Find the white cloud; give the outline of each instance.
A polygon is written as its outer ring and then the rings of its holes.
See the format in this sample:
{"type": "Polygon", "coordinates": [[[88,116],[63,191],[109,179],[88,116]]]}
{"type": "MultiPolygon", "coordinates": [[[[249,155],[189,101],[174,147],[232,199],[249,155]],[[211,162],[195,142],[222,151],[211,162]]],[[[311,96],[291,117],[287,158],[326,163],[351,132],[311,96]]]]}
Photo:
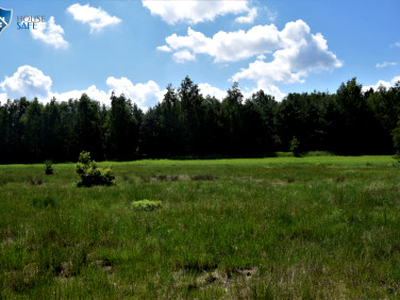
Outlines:
{"type": "MultiPolygon", "coordinates": [[[[61,92],[52,91],[52,81],[50,77],[43,74],[41,70],[27,65],[19,67],[12,77],[6,77],[4,81],[0,83],[0,88],[5,92],[0,94],[0,102],[4,102],[8,99],[15,99],[26,96],[29,101],[36,97],[43,103],[47,103],[54,97],[59,101],[67,101],[70,99],[79,99],[83,93],[87,94],[90,98],[108,106],[112,105],[111,104],[110,96],[113,91],[118,95],[123,94],[134,102],[141,108],[145,110],[150,107],[163,100],[166,90],[161,90],[156,82],[150,80],[145,83],[134,83],[126,77],[116,78],[111,76],[107,78],[106,83],[109,91],[100,90],[94,85],[90,86],[86,89],[61,92]]],[[[219,100],[226,98],[227,92],[211,85],[207,83],[202,83],[198,85],[201,92],[204,96],[214,96],[219,100]]],[[[247,97],[251,97],[252,93],[256,92],[261,88],[267,93],[275,96],[278,100],[283,98],[285,95],[279,92],[277,88],[273,86],[258,86],[257,89],[247,92],[242,92],[247,97]]]]}
{"type": "Polygon", "coordinates": [[[277,101],[281,101],[286,95],[285,93],[281,92],[277,86],[275,85],[268,85],[264,86],[261,84],[262,85],[257,85],[257,87],[253,89],[250,89],[242,90],[245,99],[251,98],[253,94],[257,93],[259,90],[263,90],[265,94],[267,94],[273,96],[274,96],[275,100],[277,101]]]}
{"type": "Polygon", "coordinates": [[[386,61],[382,63],[377,63],[376,66],[376,68],[382,68],[390,66],[395,66],[399,64],[396,62],[386,62],[386,61]]]}
{"type": "Polygon", "coordinates": [[[219,89],[219,88],[211,86],[210,84],[206,83],[200,83],[202,84],[198,84],[198,86],[200,90],[202,95],[205,97],[208,95],[213,96],[217,99],[219,100],[223,100],[227,95],[227,92],[219,89]]]}
{"type": "Polygon", "coordinates": [[[112,76],[107,78],[106,83],[109,89],[108,91],[99,90],[95,85],[93,85],[86,89],[82,90],[74,90],[62,93],[53,93],[52,95],[59,101],[67,101],[70,99],[79,99],[83,93],[87,94],[90,98],[108,106],[111,106],[111,100],[110,98],[113,91],[118,96],[122,94],[128,99],[130,99],[140,107],[145,110],[148,107],[152,106],[158,102],[161,101],[164,95],[164,91],[160,91],[159,86],[155,82],[151,80],[146,83],[141,83],[133,84],[127,77],[122,77],[118,79],[112,76]]]}
{"type": "Polygon", "coordinates": [[[323,36],[319,33],[315,35],[310,33],[310,29],[304,21],[298,20],[299,21],[287,23],[283,30],[279,31],[275,25],[254,26],[246,32],[242,30],[234,32],[228,32],[220,31],[211,38],[206,36],[202,33],[189,28],[186,36],[180,36],[173,34],[167,37],[165,46],[177,52],[185,50],[190,51],[193,55],[198,54],[205,54],[214,57],[214,62],[232,62],[250,58],[255,56],[273,53],[282,57],[285,56],[291,60],[291,64],[298,68],[320,68],[324,69],[328,65],[340,66],[341,64],[333,53],[328,51],[327,43],[323,36]],[[303,59],[296,59],[299,55],[303,59]]]}
{"type": "Polygon", "coordinates": [[[391,84],[394,86],[396,84],[400,82],[400,76],[396,76],[391,80],[391,84]]]}
{"type": "Polygon", "coordinates": [[[256,18],[258,14],[257,9],[258,8],[254,8],[250,9],[247,16],[244,16],[238,17],[234,20],[239,23],[253,23],[255,18],[256,18]]]}
{"type": "Polygon", "coordinates": [[[264,87],[263,86],[259,86],[256,90],[252,92],[252,94],[262,89],[266,94],[274,96],[277,101],[282,101],[282,100],[286,95],[285,93],[281,92],[277,86],[273,85],[269,85],[264,87]]]}
{"type": "Polygon", "coordinates": [[[172,49],[165,45],[157,47],[157,50],[165,52],[171,52],[172,50],[172,49]]]}
{"type": "Polygon", "coordinates": [[[173,55],[174,60],[179,63],[182,63],[186,61],[191,61],[195,60],[195,56],[187,50],[183,50],[175,53],[173,55]]]}
{"type": "Polygon", "coordinates": [[[94,84],[86,89],[82,90],[74,90],[62,93],[52,93],[51,98],[55,97],[58,101],[67,101],[70,99],[79,99],[84,93],[88,95],[88,97],[92,99],[108,106],[111,105],[110,94],[111,96],[111,94],[98,89],[94,84]]]}
{"type": "Polygon", "coordinates": [[[275,82],[290,84],[291,83],[300,83],[304,82],[303,77],[307,75],[306,71],[293,72],[290,68],[290,64],[282,60],[282,58],[277,54],[275,60],[271,62],[265,62],[260,60],[250,63],[247,69],[242,69],[237,73],[233,75],[232,80],[237,81],[241,79],[247,79],[256,81],[260,86],[266,86],[275,82]]]}
{"type": "Polygon", "coordinates": [[[367,86],[363,86],[362,90],[365,92],[371,89],[371,88],[376,91],[381,87],[388,88],[393,87],[396,83],[400,82],[400,76],[395,76],[390,82],[382,80],[380,80],[374,85],[367,86]]]}
{"type": "Polygon", "coordinates": [[[48,22],[41,23],[37,23],[37,24],[34,30],[30,30],[32,37],[37,40],[40,40],[52,46],[57,49],[62,48],[68,48],[68,42],[63,38],[64,32],[63,28],[59,25],[55,24],[54,16],[51,16],[48,22]]]}
{"type": "MultiPolygon", "coordinates": [[[[281,100],[287,95],[283,93],[274,85],[270,85],[268,86],[257,86],[257,87],[253,89],[249,89],[245,88],[245,89],[240,88],[241,91],[245,99],[250,98],[253,94],[257,92],[261,89],[267,94],[274,96],[276,100],[280,101],[281,100]]],[[[200,90],[202,95],[205,97],[208,95],[213,96],[217,99],[221,101],[227,96],[227,91],[219,89],[219,88],[212,86],[208,83],[200,83],[202,84],[198,84],[198,86],[200,90]]]]}
{"type": "Polygon", "coordinates": [[[274,25],[267,25],[263,26],[255,26],[246,32],[242,30],[234,32],[228,32],[220,31],[211,38],[207,37],[202,33],[188,28],[187,36],[178,36],[174,33],[166,38],[167,47],[175,51],[188,50],[195,54],[206,54],[214,57],[214,62],[231,62],[249,58],[256,55],[267,53],[277,49],[281,46],[281,40],[279,36],[279,32],[274,25]]]}
{"type": "Polygon", "coordinates": [[[153,105],[162,100],[166,90],[160,90],[159,86],[154,81],[150,80],[146,83],[139,83],[133,84],[130,80],[125,77],[118,79],[114,77],[108,77],[106,83],[109,89],[108,91],[104,91],[93,85],[86,89],[66,91],[61,93],[52,91],[52,81],[50,77],[43,74],[41,70],[27,65],[19,67],[12,77],[6,77],[4,81],[0,83],[0,88],[5,92],[0,94],[0,102],[10,99],[16,99],[22,97],[26,97],[29,101],[36,97],[43,103],[48,103],[54,97],[59,101],[67,101],[70,99],[79,99],[83,93],[87,94],[91,99],[98,101],[102,104],[111,105],[110,96],[113,91],[118,95],[123,94],[134,102],[143,109],[153,105]]]}
{"type": "Polygon", "coordinates": [[[194,59],[196,54],[204,54],[213,57],[215,62],[233,62],[256,57],[256,60],[232,76],[233,80],[247,79],[255,81],[258,87],[273,95],[278,99],[285,95],[279,90],[275,83],[303,83],[309,72],[318,72],[335,68],[341,67],[342,63],[335,54],[328,50],[327,42],[321,33],[312,34],[308,25],[302,20],[286,23],[283,30],[279,31],[275,25],[257,25],[246,31],[241,30],[233,32],[220,31],[210,38],[202,33],[194,30],[189,27],[186,36],[180,36],[173,34],[167,37],[165,47],[174,51],[174,57],[180,57],[179,63],[185,61],[183,53],[190,59],[194,59]],[[268,56],[271,61],[266,61],[268,56]]]}
{"type": "Polygon", "coordinates": [[[115,25],[121,22],[121,19],[114,16],[111,16],[101,8],[95,8],[88,5],[90,4],[82,5],[77,3],[68,7],[67,11],[72,14],[74,20],[81,22],[90,26],[90,33],[96,32],[100,32],[104,28],[110,26],[115,25]]]}
{"type": "Polygon", "coordinates": [[[394,45],[397,47],[400,47],[400,41],[398,43],[397,41],[394,45]]]}
{"type": "Polygon", "coordinates": [[[19,98],[24,96],[30,99],[35,97],[42,98],[48,98],[50,93],[52,82],[51,77],[44,75],[42,71],[36,68],[32,67],[28,65],[25,65],[18,68],[17,72],[16,72],[10,77],[6,77],[6,79],[2,82],[0,84],[1,89],[6,93],[9,98],[19,98]]]}
{"type": "Polygon", "coordinates": [[[122,77],[118,79],[114,77],[109,77],[106,82],[108,87],[110,88],[110,92],[114,90],[117,95],[124,94],[126,97],[131,99],[141,107],[147,107],[153,105],[158,102],[162,99],[164,94],[160,89],[157,83],[151,80],[146,83],[141,83],[133,84],[127,77],[122,77]]]}
{"type": "Polygon", "coordinates": [[[175,1],[167,0],[163,1],[143,0],[142,1],[143,6],[149,9],[152,15],[160,16],[162,20],[169,24],[174,24],[178,22],[185,22],[190,24],[194,24],[206,21],[213,21],[218,16],[222,16],[228,14],[232,14],[249,13],[248,0],[240,1],[212,1],[208,0],[196,1],[193,0],[189,1],[175,1]]]}
{"type": "Polygon", "coordinates": [[[164,93],[160,91],[159,87],[155,82],[151,80],[146,83],[141,83],[133,84],[130,80],[125,77],[118,79],[114,77],[107,77],[106,83],[109,89],[108,91],[99,90],[95,85],[93,85],[86,89],[82,90],[74,90],[62,93],[57,93],[51,94],[59,101],[67,101],[70,99],[79,99],[83,93],[87,94],[90,98],[108,106],[111,106],[111,100],[110,98],[113,91],[118,96],[122,94],[128,99],[130,99],[141,108],[144,109],[157,103],[157,102],[162,100],[164,93]]]}
{"type": "Polygon", "coordinates": [[[232,80],[238,81],[241,79],[247,79],[255,81],[258,87],[273,95],[278,99],[283,95],[275,85],[275,83],[283,83],[287,84],[304,82],[309,72],[317,72],[339,67],[343,65],[332,52],[328,51],[327,43],[323,36],[319,33],[315,35],[310,33],[310,29],[305,22],[300,20],[288,23],[279,35],[279,42],[282,48],[273,52],[273,60],[269,62],[263,62],[264,56],[258,56],[257,60],[249,64],[248,68],[242,69],[232,76],[232,80]]]}
{"type": "Polygon", "coordinates": [[[0,93],[0,104],[3,103],[5,103],[7,100],[7,94],[3,93],[0,93]]]}

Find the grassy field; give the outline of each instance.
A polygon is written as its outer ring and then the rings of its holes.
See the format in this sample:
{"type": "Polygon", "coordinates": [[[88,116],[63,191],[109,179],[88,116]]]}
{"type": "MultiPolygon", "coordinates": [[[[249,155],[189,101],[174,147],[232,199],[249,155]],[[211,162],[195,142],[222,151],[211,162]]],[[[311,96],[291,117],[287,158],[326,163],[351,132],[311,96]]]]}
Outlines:
{"type": "Polygon", "coordinates": [[[0,166],[0,298],[152,298],[243,299],[296,298],[395,298],[400,296],[400,166],[389,156],[327,157],[320,157],[185,161],[165,160],[99,164],[103,166],[113,165],[117,184],[111,187],[78,188],[74,164],[54,165],[57,175],[45,176],[44,165],[20,165],[0,166]],[[144,199],[161,201],[162,205],[152,210],[141,209],[131,203],[144,199]]]}

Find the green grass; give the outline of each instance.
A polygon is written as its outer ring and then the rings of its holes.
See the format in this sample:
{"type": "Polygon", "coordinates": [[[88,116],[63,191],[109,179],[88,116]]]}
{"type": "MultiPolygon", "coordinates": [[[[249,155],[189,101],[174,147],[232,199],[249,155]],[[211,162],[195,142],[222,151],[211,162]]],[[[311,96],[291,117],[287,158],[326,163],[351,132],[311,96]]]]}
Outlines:
{"type": "Polygon", "coordinates": [[[113,165],[117,186],[77,188],[78,178],[73,164],[53,164],[56,175],[44,175],[44,165],[18,165],[0,166],[0,298],[158,298],[237,299],[260,298],[395,298],[400,296],[400,168],[390,156],[364,156],[354,157],[317,156],[304,158],[284,157],[257,159],[174,161],[166,160],[111,163],[99,163],[103,167],[113,165]],[[143,200],[161,201],[162,205],[153,210],[135,209],[132,203],[143,200]]]}

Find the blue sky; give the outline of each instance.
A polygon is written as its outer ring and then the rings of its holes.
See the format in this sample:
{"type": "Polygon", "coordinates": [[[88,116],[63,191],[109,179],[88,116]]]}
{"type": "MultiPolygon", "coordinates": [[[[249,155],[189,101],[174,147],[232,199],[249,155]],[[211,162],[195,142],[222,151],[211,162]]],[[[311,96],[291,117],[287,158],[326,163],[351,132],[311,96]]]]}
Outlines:
{"type": "Polygon", "coordinates": [[[400,0],[364,1],[322,1],[312,0],[228,1],[166,1],[114,0],[104,1],[8,0],[0,2],[0,7],[13,10],[13,21],[0,35],[0,101],[26,96],[30,99],[36,96],[45,103],[54,96],[59,100],[78,98],[84,92],[94,99],[107,104],[112,90],[126,95],[143,108],[154,106],[162,98],[165,87],[170,83],[177,88],[186,74],[200,87],[203,93],[222,98],[235,79],[247,97],[260,88],[280,100],[289,92],[336,91],[340,84],[354,77],[366,87],[379,85],[390,86],[400,79],[400,0]],[[44,16],[45,22],[37,25],[35,30],[18,30],[18,16],[44,16]]]}

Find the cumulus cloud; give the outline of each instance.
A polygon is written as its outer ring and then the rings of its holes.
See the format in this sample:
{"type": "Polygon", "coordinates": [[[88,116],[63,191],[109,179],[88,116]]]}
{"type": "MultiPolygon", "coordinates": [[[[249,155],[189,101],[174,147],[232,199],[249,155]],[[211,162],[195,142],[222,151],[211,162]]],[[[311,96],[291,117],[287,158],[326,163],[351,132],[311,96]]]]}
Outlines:
{"type": "Polygon", "coordinates": [[[0,87],[5,93],[3,97],[14,99],[22,97],[25,97],[30,100],[36,97],[42,102],[45,103],[49,102],[51,98],[56,97],[57,100],[62,101],[67,101],[70,99],[79,99],[84,92],[91,98],[106,104],[109,102],[109,94],[97,89],[94,85],[84,90],[74,90],[63,93],[52,92],[52,81],[50,76],[44,75],[42,71],[34,67],[27,65],[18,68],[18,70],[11,77],[7,77],[4,81],[0,83],[0,87]]]}
{"type": "Polygon", "coordinates": [[[187,61],[191,61],[195,60],[195,57],[192,53],[187,50],[184,50],[176,52],[173,55],[174,60],[179,63],[183,63],[187,61]]]}
{"type": "Polygon", "coordinates": [[[308,25],[300,19],[299,21],[287,23],[285,27],[279,34],[279,42],[282,48],[274,52],[272,61],[265,62],[263,56],[258,56],[255,62],[250,63],[248,68],[244,68],[232,76],[232,80],[238,81],[241,79],[246,79],[255,81],[258,87],[263,89],[278,98],[282,98],[284,96],[275,85],[277,83],[283,83],[287,84],[304,82],[309,72],[316,72],[341,67],[342,63],[337,59],[336,55],[328,50],[327,42],[321,34],[311,34],[308,25]]]}
{"type": "Polygon", "coordinates": [[[277,86],[273,85],[269,85],[267,86],[259,86],[256,90],[252,92],[252,94],[260,90],[261,89],[267,94],[274,96],[277,101],[281,101],[286,95],[285,93],[281,92],[279,88],[277,86]]]}
{"type": "Polygon", "coordinates": [[[206,97],[208,95],[213,96],[217,99],[220,100],[224,99],[227,95],[227,92],[220,89],[216,87],[214,87],[207,83],[200,83],[202,84],[198,84],[198,86],[200,90],[202,95],[206,97]]]}
{"type": "Polygon", "coordinates": [[[52,81],[49,76],[44,75],[42,71],[36,68],[32,67],[28,65],[20,66],[17,71],[10,77],[6,77],[6,79],[2,82],[0,84],[1,89],[6,93],[9,98],[19,98],[24,96],[30,99],[37,97],[44,98],[48,98],[51,90],[52,81]]]}
{"type": "Polygon", "coordinates": [[[185,22],[190,24],[194,24],[207,21],[213,21],[218,16],[222,16],[228,14],[233,14],[248,13],[251,11],[248,6],[248,1],[212,1],[208,0],[196,1],[178,1],[168,0],[164,1],[142,0],[143,6],[150,10],[151,14],[159,16],[163,19],[162,20],[169,24],[174,24],[180,22],[185,22]]]}
{"type": "Polygon", "coordinates": [[[93,85],[86,89],[69,91],[62,93],[53,93],[52,95],[59,101],[67,101],[70,99],[79,99],[83,93],[87,94],[90,98],[108,106],[112,105],[111,104],[110,96],[113,91],[118,96],[122,94],[128,99],[130,99],[140,107],[140,108],[145,109],[161,101],[165,91],[160,91],[159,86],[155,82],[151,80],[146,83],[137,83],[135,84],[126,77],[116,78],[111,76],[107,78],[106,83],[109,91],[104,91],[99,89],[94,85],[93,85]]]}
{"type": "Polygon", "coordinates": [[[244,16],[238,17],[234,20],[239,23],[253,23],[255,18],[257,17],[258,13],[257,8],[253,7],[255,8],[250,9],[247,16],[244,16]]]}
{"type": "Polygon", "coordinates": [[[111,91],[115,91],[116,94],[124,94],[126,97],[131,99],[141,107],[146,107],[154,104],[160,101],[163,97],[163,91],[160,91],[158,84],[151,80],[146,83],[141,83],[133,84],[127,77],[122,77],[118,79],[114,77],[109,77],[106,82],[111,91]]]}
{"type": "Polygon", "coordinates": [[[7,100],[7,94],[4,93],[0,93],[0,104],[6,102],[7,100]]]}
{"type": "Polygon", "coordinates": [[[54,16],[51,16],[48,22],[41,23],[37,23],[35,30],[30,30],[33,39],[44,41],[43,42],[52,46],[57,49],[61,48],[65,49],[69,46],[68,42],[63,38],[64,32],[63,28],[59,25],[55,24],[54,16]]]}
{"type": "Polygon", "coordinates": [[[377,63],[376,66],[376,68],[382,68],[390,66],[395,66],[399,64],[395,62],[386,62],[386,61],[382,63],[377,63]]]}
{"type": "Polygon", "coordinates": [[[309,26],[302,19],[295,22],[290,22],[285,25],[284,29],[280,31],[275,25],[257,25],[246,31],[241,30],[233,32],[220,31],[210,38],[202,33],[194,30],[189,27],[186,36],[171,35],[166,38],[166,45],[162,46],[172,50],[175,61],[184,62],[185,58],[193,60],[196,54],[208,55],[214,58],[214,62],[233,62],[256,57],[256,60],[232,76],[232,80],[238,81],[242,79],[252,80],[257,83],[257,88],[261,88],[279,98],[284,96],[277,87],[276,83],[302,83],[310,72],[318,72],[335,68],[342,67],[342,62],[328,48],[326,39],[320,33],[312,34],[309,26]],[[177,61],[176,56],[181,59],[177,61]]]}
{"type": "Polygon", "coordinates": [[[220,31],[211,38],[206,36],[202,33],[189,28],[186,36],[180,36],[173,34],[166,38],[167,47],[175,51],[187,50],[194,54],[205,54],[214,57],[214,62],[231,62],[249,58],[253,56],[270,52],[280,47],[282,42],[280,38],[279,33],[275,25],[266,25],[264,26],[255,26],[246,32],[242,30],[234,32],[228,32],[220,31]]]}
{"type": "Polygon", "coordinates": [[[289,63],[284,61],[279,53],[272,62],[265,62],[261,60],[257,60],[254,62],[250,63],[248,68],[243,68],[238,73],[234,74],[232,78],[234,81],[238,81],[241,79],[248,79],[256,81],[264,86],[275,82],[286,83],[300,83],[304,82],[303,77],[307,74],[305,71],[293,72],[290,67],[289,63]]]}
{"type": "Polygon", "coordinates": [[[371,88],[376,91],[381,87],[388,88],[395,86],[396,83],[400,82],[400,76],[395,76],[392,80],[388,81],[380,80],[374,85],[367,86],[363,86],[362,90],[365,92],[366,91],[370,90],[371,88]]]}
{"type": "Polygon", "coordinates": [[[158,48],[164,47],[172,50],[176,53],[186,50],[194,55],[199,54],[204,54],[213,57],[215,62],[232,62],[247,59],[256,56],[274,53],[273,54],[278,57],[291,60],[284,63],[289,64],[298,69],[326,69],[341,66],[341,62],[336,57],[333,53],[328,51],[327,42],[320,33],[315,34],[311,34],[308,26],[303,20],[297,20],[299,21],[287,23],[283,30],[279,31],[275,25],[254,26],[246,32],[242,30],[231,32],[220,31],[212,37],[207,37],[202,33],[189,28],[186,36],[180,36],[173,34],[165,39],[167,44],[158,48]]]}
{"type": "Polygon", "coordinates": [[[5,93],[0,93],[0,102],[6,101],[7,98],[14,99],[22,97],[26,97],[30,100],[36,97],[43,103],[47,103],[54,97],[59,101],[67,101],[70,99],[79,99],[83,93],[87,94],[90,98],[106,105],[111,105],[110,96],[113,91],[118,95],[123,94],[134,102],[140,107],[144,109],[155,104],[163,99],[165,90],[160,90],[158,84],[151,80],[145,83],[133,83],[126,77],[117,78],[113,77],[107,77],[106,83],[109,91],[104,91],[93,85],[86,89],[61,92],[52,91],[52,80],[49,76],[44,75],[42,71],[29,65],[19,67],[12,77],[6,77],[4,81],[0,83],[0,88],[5,93]]]}
{"type": "MultiPolygon", "coordinates": [[[[275,99],[279,101],[283,99],[283,98],[287,95],[283,93],[275,86],[267,85],[269,86],[257,86],[256,88],[252,89],[244,88],[246,89],[239,88],[241,91],[245,99],[250,98],[251,98],[253,94],[257,92],[261,89],[266,93],[275,97],[275,99]]],[[[212,86],[208,83],[200,83],[202,84],[198,84],[201,94],[205,97],[208,95],[212,96],[221,101],[227,96],[227,91],[219,89],[219,88],[212,86]]]]}
{"type": "Polygon", "coordinates": [[[172,49],[165,45],[157,47],[157,50],[165,52],[171,52],[172,50],[172,49]]]}
{"type": "MultiPolygon", "coordinates": [[[[89,98],[99,102],[108,106],[111,105],[110,94],[101,90],[99,90],[94,84],[86,89],[82,90],[75,90],[69,91],[62,93],[53,93],[51,94],[51,98],[55,97],[58,101],[67,101],[70,99],[79,99],[82,95],[83,94],[87,94],[89,98]]],[[[44,102],[48,101],[46,98],[44,102]]]]}
{"type": "Polygon", "coordinates": [[[90,33],[96,32],[100,32],[102,30],[106,27],[110,26],[115,25],[121,22],[121,19],[114,16],[111,16],[105,11],[101,8],[95,8],[88,5],[90,4],[82,5],[78,3],[68,6],[67,11],[73,16],[74,20],[78,21],[82,23],[90,25],[90,33]]]}
{"type": "Polygon", "coordinates": [[[130,99],[141,108],[144,109],[153,105],[162,100],[165,91],[160,91],[159,86],[155,82],[151,80],[146,83],[137,83],[135,84],[126,77],[116,78],[111,76],[107,78],[106,83],[108,87],[108,91],[99,90],[95,85],[93,85],[86,89],[82,90],[74,90],[62,93],[53,93],[52,95],[59,101],[67,101],[70,99],[79,99],[83,93],[87,94],[90,98],[108,106],[111,105],[110,97],[113,91],[118,96],[122,94],[128,99],[130,99]]]}
{"type": "Polygon", "coordinates": [[[400,82],[400,76],[395,76],[391,81],[392,85],[394,85],[400,82]]]}

